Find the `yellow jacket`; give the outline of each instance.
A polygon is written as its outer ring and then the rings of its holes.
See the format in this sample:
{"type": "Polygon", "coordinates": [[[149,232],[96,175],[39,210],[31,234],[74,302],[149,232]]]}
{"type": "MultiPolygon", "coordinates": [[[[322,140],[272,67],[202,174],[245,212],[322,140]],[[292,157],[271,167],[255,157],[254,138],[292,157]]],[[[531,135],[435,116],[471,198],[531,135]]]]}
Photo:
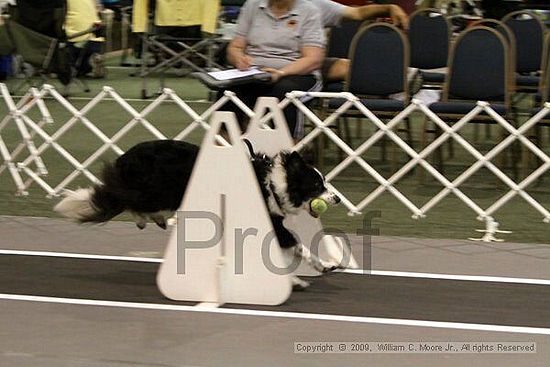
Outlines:
{"type": "MultiPolygon", "coordinates": [[[[73,34],[88,30],[95,22],[99,22],[100,20],[95,0],[67,0],[67,12],[64,25],[66,34],[69,38],[73,34]]],[[[103,38],[98,38],[92,33],[87,34],[70,40],[72,42],[82,42],[90,40],[99,41],[103,41],[103,38]]]]}
{"type": "MultiPolygon", "coordinates": [[[[220,8],[220,0],[157,0],[156,5],[154,23],[158,26],[186,26],[201,25],[204,32],[211,33],[215,33],[217,24],[217,19],[220,8]]],[[[133,9],[133,32],[144,32],[147,22],[148,4],[148,0],[134,0],[133,9]]]]}

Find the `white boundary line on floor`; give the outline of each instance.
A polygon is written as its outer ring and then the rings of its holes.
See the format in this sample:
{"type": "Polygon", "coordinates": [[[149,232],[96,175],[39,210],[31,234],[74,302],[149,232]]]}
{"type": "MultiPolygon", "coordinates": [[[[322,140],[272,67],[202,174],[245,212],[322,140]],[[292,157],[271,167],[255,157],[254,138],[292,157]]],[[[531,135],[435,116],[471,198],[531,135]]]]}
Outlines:
{"type": "Polygon", "coordinates": [[[375,270],[348,269],[343,272],[351,274],[360,274],[380,276],[402,277],[419,278],[429,279],[448,280],[468,281],[485,282],[510,283],[538,285],[550,285],[550,279],[523,278],[473,275],[461,275],[455,274],[433,273],[410,272],[375,270]]]}
{"type": "Polygon", "coordinates": [[[162,258],[150,258],[140,257],[122,256],[100,255],[91,254],[71,253],[58,252],[40,251],[12,250],[6,250],[0,249],[0,255],[10,255],[27,256],[50,257],[69,258],[80,259],[103,260],[121,261],[138,262],[160,263],[164,262],[162,258]]]}
{"type": "MultiPolygon", "coordinates": [[[[197,104],[210,104],[214,103],[205,99],[191,99],[189,100],[182,100],[186,103],[197,104]]],[[[154,98],[145,99],[135,98],[124,98],[125,101],[130,102],[153,102],[154,98]]],[[[75,100],[87,101],[91,100],[96,96],[90,97],[85,97],[71,96],[70,99],[75,100]]],[[[102,101],[116,101],[112,98],[107,97],[102,99],[102,101]]],[[[23,97],[23,95],[14,95],[13,97],[18,99],[23,97]]],[[[162,103],[176,103],[170,100],[167,100],[162,103]]],[[[53,98],[49,97],[45,97],[44,100],[53,100],[53,98]]],[[[0,100],[3,98],[0,96],[0,100]]]]}
{"type": "Polygon", "coordinates": [[[545,328],[510,326],[466,323],[431,321],[366,317],[338,315],[291,312],[221,308],[209,307],[143,303],[80,299],[8,294],[0,294],[0,300],[18,301],[93,306],[166,311],[193,312],[230,315],[265,317],[300,319],[305,320],[328,321],[403,326],[424,327],[480,331],[529,334],[550,335],[550,328],[545,328]]]}
{"type": "MultiPolygon", "coordinates": [[[[447,280],[486,282],[538,285],[550,286],[550,279],[523,278],[511,277],[484,276],[435,273],[406,272],[378,270],[346,269],[339,272],[348,274],[382,276],[402,277],[447,280]]],[[[0,249],[0,255],[34,256],[43,257],[52,257],[82,259],[120,261],[154,263],[163,263],[163,258],[157,258],[105,255],[40,251],[16,250],[8,250],[0,249]]]]}

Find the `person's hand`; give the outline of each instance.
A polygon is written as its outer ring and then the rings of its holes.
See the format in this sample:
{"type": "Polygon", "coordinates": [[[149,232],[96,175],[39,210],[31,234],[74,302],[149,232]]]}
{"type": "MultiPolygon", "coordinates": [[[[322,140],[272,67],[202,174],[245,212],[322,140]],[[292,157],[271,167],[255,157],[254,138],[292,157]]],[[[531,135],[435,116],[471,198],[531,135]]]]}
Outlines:
{"type": "Polygon", "coordinates": [[[236,68],[242,71],[249,69],[252,65],[252,58],[244,53],[238,57],[235,64],[236,68]]]}
{"type": "Polygon", "coordinates": [[[104,31],[103,24],[101,21],[97,21],[92,24],[92,32],[96,37],[100,37],[104,36],[104,31]]]}
{"type": "Polygon", "coordinates": [[[403,10],[400,6],[393,4],[391,5],[390,6],[390,16],[392,20],[393,24],[394,24],[401,27],[405,30],[409,29],[408,28],[409,21],[408,16],[403,10]]]}
{"type": "Polygon", "coordinates": [[[272,83],[276,83],[281,78],[285,75],[285,72],[281,70],[273,68],[263,68],[262,71],[267,72],[269,72],[271,75],[271,79],[272,83]]]}

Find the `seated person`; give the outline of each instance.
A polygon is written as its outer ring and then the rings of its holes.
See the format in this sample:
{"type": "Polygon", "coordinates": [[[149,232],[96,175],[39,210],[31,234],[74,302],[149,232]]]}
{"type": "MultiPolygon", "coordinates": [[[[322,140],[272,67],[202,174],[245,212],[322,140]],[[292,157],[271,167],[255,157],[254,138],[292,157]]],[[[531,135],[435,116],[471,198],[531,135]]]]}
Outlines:
{"type": "MultiPolygon", "coordinates": [[[[408,27],[408,16],[400,6],[393,4],[373,4],[355,7],[351,6],[347,6],[331,0],[309,0],[313,4],[318,7],[321,12],[323,27],[330,27],[337,26],[345,19],[361,21],[378,17],[385,16],[391,17],[393,24],[400,26],[406,30],[408,27]]],[[[350,64],[348,59],[327,58],[323,61],[322,72],[324,81],[340,81],[345,80],[349,71],[350,64]]]]}
{"type": "Polygon", "coordinates": [[[95,0],[67,0],[67,12],[65,20],[65,32],[70,39],[69,45],[71,53],[73,65],[77,71],[77,76],[83,76],[91,73],[91,77],[100,78],[104,77],[106,72],[103,57],[101,53],[102,45],[104,40],[103,37],[98,37],[93,33],[89,33],[73,38],[72,35],[88,30],[95,25],[101,23],[98,13],[99,9],[95,0]]]}
{"type": "MultiPolygon", "coordinates": [[[[234,37],[228,46],[227,55],[229,62],[240,70],[245,70],[253,66],[261,68],[272,75],[272,83],[238,86],[230,89],[248,106],[253,108],[258,97],[263,96],[270,96],[284,99],[286,93],[294,90],[311,91],[319,91],[321,87],[320,68],[324,51],[324,34],[318,9],[308,0],[248,0],[241,11],[234,37]]],[[[303,135],[303,117],[291,103],[283,111],[292,134],[296,139],[303,135]]],[[[231,106],[240,118],[241,128],[245,129],[244,114],[235,106],[231,106]]]]}
{"type": "MultiPolygon", "coordinates": [[[[332,27],[339,26],[343,19],[361,21],[371,19],[378,17],[391,17],[392,23],[405,29],[408,29],[408,16],[400,6],[393,4],[372,4],[360,6],[348,6],[332,0],[308,0],[320,10],[321,14],[321,20],[323,27],[332,27]]],[[[345,80],[349,71],[350,64],[348,59],[330,58],[324,58],[321,70],[324,82],[339,81],[345,80]]],[[[219,63],[225,66],[226,62],[223,54],[220,58],[219,63]]]]}

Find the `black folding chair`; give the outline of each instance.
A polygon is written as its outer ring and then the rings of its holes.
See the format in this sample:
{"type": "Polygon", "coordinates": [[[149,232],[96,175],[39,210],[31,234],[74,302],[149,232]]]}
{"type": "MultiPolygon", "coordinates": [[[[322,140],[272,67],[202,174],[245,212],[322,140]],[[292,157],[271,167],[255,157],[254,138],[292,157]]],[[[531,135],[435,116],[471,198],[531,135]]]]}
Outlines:
{"type": "Polygon", "coordinates": [[[513,71],[517,70],[516,69],[517,58],[516,43],[516,39],[514,34],[512,30],[506,24],[501,21],[493,19],[482,19],[472,24],[472,26],[482,26],[495,29],[498,32],[505,38],[508,44],[509,50],[510,66],[513,71]]]}
{"type": "Polygon", "coordinates": [[[418,10],[413,13],[410,18],[408,35],[410,44],[411,62],[411,67],[420,69],[420,75],[422,78],[423,86],[429,88],[440,88],[444,81],[445,77],[445,72],[433,71],[429,69],[438,69],[447,67],[448,57],[452,32],[452,26],[450,21],[441,12],[436,9],[429,8],[418,10]]]}
{"type": "MultiPolygon", "coordinates": [[[[446,77],[441,101],[430,104],[430,109],[440,117],[452,122],[461,118],[475,108],[478,101],[488,101],[493,110],[505,118],[509,116],[511,92],[514,84],[510,62],[508,43],[503,35],[494,29],[481,26],[477,26],[466,29],[457,39],[450,54],[449,71],[446,77]]],[[[471,122],[495,124],[494,120],[483,112],[471,122]]],[[[433,132],[437,135],[441,133],[440,129],[427,130],[425,125],[423,137],[423,145],[426,145],[426,133],[433,132]]],[[[443,159],[440,148],[438,150],[437,159],[441,171],[443,159]]]]}
{"type": "Polygon", "coordinates": [[[538,74],[542,69],[545,27],[543,23],[537,15],[528,11],[516,11],[505,16],[501,21],[511,29],[514,34],[516,42],[516,79],[517,91],[536,93],[540,82],[540,78],[538,74]]]}
{"type": "MultiPolygon", "coordinates": [[[[509,64],[512,71],[516,70],[516,43],[515,36],[511,29],[507,25],[500,21],[493,19],[483,19],[475,22],[472,26],[483,26],[488,27],[494,29],[498,32],[504,37],[507,42],[509,50],[509,64]]],[[[486,123],[485,128],[485,134],[486,138],[490,138],[491,134],[490,125],[486,123]]],[[[479,130],[477,124],[474,131],[474,141],[479,141],[479,130]]],[[[517,117],[516,112],[516,106],[511,102],[511,108],[514,115],[514,120],[517,117]]],[[[513,96],[515,92],[516,85],[514,84],[510,86],[510,95],[513,96]]],[[[513,97],[512,100],[513,103],[513,97]]]]}
{"type": "MultiPolygon", "coordinates": [[[[401,30],[395,26],[387,23],[373,23],[363,28],[357,33],[352,42],[349,55],[350,63],[350,69],[344,90],[360,97],[362,104],[379,117],[392,117],[405,108],[409,102],[408,80],[407,75],[409,64],[409,48],[407,40],[401,30]],[[391,96],[402,93],[402,98],[396,99],[391,96]]],[[[330,100],[328,105],[331,110],[337,110],[346,100],[334,98],[330,100]]],[[[413,145],[412,133],[409,120],[406,119],[408,144],[413,145]]],[[[349,130],[349,125],[346,120],[344,137],[347,141],[351,141],[351,134],[349,130]]],[[[386,159],[385,138],[382,138],[382,160],[386,159]]],[[[358,111],[349,110],[345,117],[358,117],[358,111]]]]}
{"type": "Polygon", "coordinates": [[[25,83],[35,87],[34,76],[39,76],[43,84],[48,82],[50,73],[56,73],[61,83],[65,86],[69,84],[71,80],[71,75],[68,52],[67,54],[60,50],[60,40],[34,31],[14,21],[7,21],[7,25],[11,39],[14,45],[15,52],[22,60],[22,71],[24,78],[21,82],[12,88],[13,92],[18,91],[25,83]]]}
{"type": "MultiPolygon", "coordinates": [[[[343,20],[339,26],[331,27],[329,32],[325,57],[332,58],[347,59],[349,54],[350,47],[353,39],[363,23],[363,21],[349,20],[343,20]]],[[[340,92],[344,90],[343,82],[325,82],[324,84],[323,91],[328,92],[340,92]]]]}
{"type": "Polygon", "coordinates": [[[68,47],[68,42],[72,39],[90,33],[97,32],[99,28],[95,25],[84,31],[67,36],[62,27],[64,23],[66,11],[65,1],[56,0],[50,4],[38,6],[34,1],[20,0],[17,7],[11,8],[11,14],[6,20],[7,30],[14,47],[14,52],[22,58],[24,67],[27,63],[31,68],[23,67],[23,81],[11,89],[15,92],[25,84],[35,86],[34,76],[38,75],[44,84],[48,82],[50,74],[55,73],[63,86],[62,95],[68,95],[71,82],[76,82],[87,93],[90,89],[85,81],[76,78],[76,71],[72,64],[73,60],[68,47]],[[46,19],[38,19],[34,21],[28,16],[40,16],[46,19]]]}
{"type": "Polygon", "coordinates": [[[14,50],[14,46],[9,35],[5,21],[3,17],[1,20],[2,21],[0,25],[0,56],[5,56],[12,55],[12,54],[14,50]]]}
{"type": "MultiPolygon", "coordinates": [[[[345,86],[345,91],[365,97],[361,99],[362,104],[374,112],[379,112],[385,115],[391,116],[402,110],[409,102],[407,73],[410,61],[409,47],[406,38],[400,29],[388,23],[374,23],[360,30],[354,38],[349,52],[350,70],[345,86]],[[391,98],[389,96],[397,93],[403,93],[405,97],[400,100],[391,98]]],[[[333,101],[332,106],[336,107],[340,102],[333,101]]]]}

